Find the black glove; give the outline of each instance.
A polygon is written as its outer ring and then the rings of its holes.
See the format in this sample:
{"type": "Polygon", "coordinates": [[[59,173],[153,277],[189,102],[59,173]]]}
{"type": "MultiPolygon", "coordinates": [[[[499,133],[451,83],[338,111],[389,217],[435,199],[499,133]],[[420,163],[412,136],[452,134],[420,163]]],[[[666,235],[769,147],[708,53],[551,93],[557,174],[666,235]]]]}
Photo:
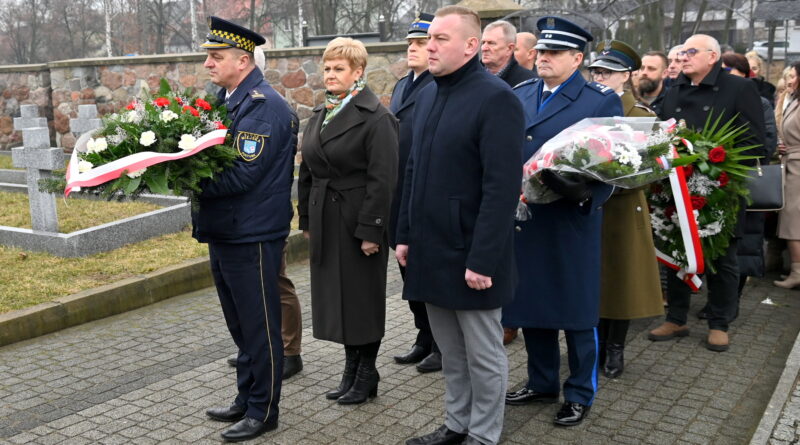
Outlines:
{"type": "Polygon", "coordinates": [[[566,199],[576,203],[582,203],[591,199],[591,193],[588,187],[581,177],[571,178],[567,178],[556,173],[548,169],[544,169],[540,175],[540,179],[543,184],[566,199]]]}

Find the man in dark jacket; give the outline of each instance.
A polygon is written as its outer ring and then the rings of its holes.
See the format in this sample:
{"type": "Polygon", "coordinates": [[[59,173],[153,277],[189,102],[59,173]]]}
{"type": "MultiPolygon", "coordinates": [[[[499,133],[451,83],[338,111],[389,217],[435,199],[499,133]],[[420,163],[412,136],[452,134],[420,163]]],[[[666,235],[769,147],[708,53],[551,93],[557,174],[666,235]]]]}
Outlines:
{"type": "Polygon", "coordinates": [[[237,347],[249,359],[237,361],[237,397],[229,407],[208,409],[207,415],[214,420],[237,423],[221,434],[228,441],[248,440],[277,428],[283,358],[283,346],[281,336],[281,312],[278,285],[279,266],[292,215],[290,192],[293,161],[297,143],[298,120],[283,99],[265,81],[262,73],[255,67],[253,53],[256,46],[264,43],[265,39],[252,31],[212,16],[209,20],[210,32],[203,46],[208,52],[204,67],[208,70],[212,82],[222,87],[217,100],[225,102],[232,124],[229,130],[233,144],[239,154],[233,165],[202,186],[198,212],[193,214],[193,235],[198,241],[209,244],[211,269],[227,325],[237,347]]]}
{"type": "MultiPolygon", "coordinates": [[[[721,116],[720,122],[724,123],[735,117],[735,126],[745,125],[749,127],[742,145],[757,145],[758,147],[744,152],[745,155],[764,156],[765,128],[763,110],[758,92],[750,80],[732,75],[721,68],[719,43],[712,37],[698,33],[690,37],[677,54],[682,62],[682,72],[675,80],[665,96],[659,117],[665,120],[669,118],[685,119],[687,126],[702,130],[710,114],[714,120],[721,116]]],[[[706,275],[708,288],[709,332],[706,343],[707,349],[720,352],[729,348],[728,325],[737,315],[739,271],[736,255],[738,242],[743,233],[743,224],[746,207],[743,201],[740,206],[737,226],[726,253],[715,260],[713,265],[716,272],[709,271],[706,275]]],[[[691,291],[674,273],[669,273],[667,287],[669,308],[665,323],[649,333],[649,338],[654,341],[662,341],[689,335],[687,320],[691,291]]]]}
{"type": "Polygon", "coordinates": [[[668,59],[666,55],[659,51],[651,51],[644,54],[641,58],[641,63],[639,85],[639,96],[646,105],[657,114],[660,110],[667,88],[664,81],[668,71],[668,59]]]}
{"type": "MultiPolygon", "coordinates": [[[[398,179],[391,210],[390,235],[390,245],[394,248],[396,244],[397,219],[404,182],[404,173],[412,141],[412,127],[411,122],[417,98],[421,90],[434,79],[428,70],[427,51],[426,47],[428,40],[427,31],[433,18],[432,14],[420,13],[410,26],[406,39],[408,44],[407,53],[407,64],[410,70],[409,74],[397,82],[393,91],[389,108],[399,121],[399,158],[398,179]]],[[[398,364],[419,363],[416,369],[422,373],[441,371],[441,354],[434,340],[424,303],[416,301],[409,301],[409,306],[413,314],[415,325],[418,330],[417,338],[412,348],[408,353],[393,357],[398,364]]],[[[400,266],[401,276],[405,277],[405,267],[400,266]]]]}
{"type": "Polygon", "coordinates": [[[478,55],[481,22],[475,11],[459,6],[448,6],[439,10],[429,29],[429,70],[435,79],[418,96],[413,122],[413,141],[407,168],[398,226],[396,255],[399,262],[407,267],[404,296],[407,300],[425,302],[433,334],[442,352],[446,415],[444,425],[431,434],[408,440],[406,444],[497,443],[502,430],[504,409],[503,397],[507,383],[507,358],[502,342],[501,307],[511,300],[516,277],[513,259],[513,215],[520,191],[523,130],[523,111],[520,103],[508,86],[481,66],[478,55]]]}
{"type": "Polygon", "coordinates": [[[516,30],[510,22],[500,20],[488,24],[484,30],[481,42],[481,61],[490,73],[495,74],[512,87],[522,82],[536,77],[534,72],[519,65],[514,55],[516,43],[516,30]]]}

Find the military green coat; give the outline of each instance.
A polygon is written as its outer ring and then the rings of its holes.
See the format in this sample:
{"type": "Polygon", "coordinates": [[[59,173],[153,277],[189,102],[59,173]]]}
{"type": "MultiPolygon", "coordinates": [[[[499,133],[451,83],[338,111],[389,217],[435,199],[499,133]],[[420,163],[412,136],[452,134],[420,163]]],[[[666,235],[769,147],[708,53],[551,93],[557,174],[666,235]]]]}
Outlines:
{"type": "MultiPolygon", "coordinates": [[[[618,189],[604,205],[602,237],[600,318],[626,320],[663,315],[662,295],[648,208],[643,189],[618,189]]],[[[655,115],[646,107],[636,103],[634,96],[628,90],[621,97],[623,109],[626,117],[644,117],[655,115]]]]}

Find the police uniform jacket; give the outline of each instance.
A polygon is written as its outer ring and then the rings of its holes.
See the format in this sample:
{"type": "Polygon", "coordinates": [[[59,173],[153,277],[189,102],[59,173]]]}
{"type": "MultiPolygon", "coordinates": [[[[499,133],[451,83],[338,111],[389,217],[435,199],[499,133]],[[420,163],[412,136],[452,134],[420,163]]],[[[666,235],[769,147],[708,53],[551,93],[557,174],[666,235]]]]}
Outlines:
{"type": "Polygon", "coordinates": [[[511,300],[516,277],[512,247],[513,213],[520,193],[523,120],[521,105],[506,83],[484,69],[477,56],[451,74],[437,77],[418,96],[413,118],[413,141],[407,168],[396,243],[409,245],[403,298],[412,301],[419,301],[454,310],[482,310],[499,308],[511,300]],[[464,278],[466,269],[492,278],[493,287],[483,290],[474,290],[468,287],[464,278]]]}
{"type": "MultiPolygon", "coordinates": [[[[673,118],[677,120],[684,119],[688,127],[702,130],[710,113],[715,121],[721,114],[720,126],[736,116],[735,126],[745,125],[749,127],[742,145],[758,145],[759,147],[744,152],[745,155],[765,156],[766,152],[763,146],[765,142],[765,125],[761,100],[755,85],[751,80],[732,75],[721,69],[721,62],[717,62],[699,85],[693,86],[686,75],[681,73],[666,93],[659,116],[663,120],[673,118]]],[[[747,204],[742,200],[735,236],[740,238],[743,233],[743,221],[747,204]]],[[[754,159],[744,162],[754,166],[754,159]]]]}
{"type": "Polygon", "coordinates": [[[326,110],[324,105],[316,106],[305,130],[301,151],[303,157],[298,186],[300,229],[309,231],[311,279],[313,337],[349,345],[358,345],[379,341],[384,334],[387,265],[389,250],[387,230],[393,191],[396,183],[397,157],[397,121],[367,86],[346,104],[321,132],[326,110]],[[379,244],[379,252],[366,257],[361,250],[362,240],[379,244]]]}
{"type": "MultiPolygon", "coordinates": [[[[193,214],[193,236],[201,242],[246,243],[280,239],[288,235],[292,216],[291,190],[294,160],[297,144],[298,120],[283,98],[267,84],[258,68],[252,70],[227,100],[228,117],[233,121],[228,134],[232,136],[233,145],[240,155],[233,165],[202,185],[203,190],[199,197],[199,210],[193,214]]],[[[223,88],[217,97],[220,102],[224,102],[225,92],[223,88]]]]}
{"type": "MultiPolygon", "coordinates": [[[[612,192],[612,186],[594,182],[589,184],[592,194],[590,201],[582,206],[564,199],[547,204],[529,204],[531,219],[517,223],[518,229],[515,233],[515,252],[520,278],[513,302],[503,308],[503,326],[552,329],[581,330],[594,328],[598,322],[600,275],[600,243],[602,219],[602,206],[612,192]]],[[[523,103],[525,116],[525,140],[522,158],[526,161],[548,140],[583,118],[622,115],[621,99],[612,89],[594,82],[588,83],[577,72],[550,96],[544,107],[540,108],[543,80],[530,81],[516,87],[514,91],[523,103]]]]}
{"type": "Polygon", "coordinates": [[[389,244],[394,248],[396,244],[397,221],[405,176],[405,169],[412,142],[412,125],[411,121],[418,95],[424,87],[434,80],[430,72],[426,71],[419,76],[414,85],[413,72],[398,81],[393,91],[389,108],[399,121],[399,157],[397,182],[391,212],[389,244]],[[407,89],[413,87],[404,101],[403,97],[407,89]]]}
{"type": "MultiPolygon", "coordinates": [[[[647,202],[643,188],[631,189],[618,188],[604,206],[601,245],[601,284],[600,317],[621,320],[644,318],[663,314],[660,279],[657,263],[647,202]]],[[[632,93],[627,90],[621,96],[623,109],[626,117],[655,117],[655,113],[637,102],[632,93]]]]}

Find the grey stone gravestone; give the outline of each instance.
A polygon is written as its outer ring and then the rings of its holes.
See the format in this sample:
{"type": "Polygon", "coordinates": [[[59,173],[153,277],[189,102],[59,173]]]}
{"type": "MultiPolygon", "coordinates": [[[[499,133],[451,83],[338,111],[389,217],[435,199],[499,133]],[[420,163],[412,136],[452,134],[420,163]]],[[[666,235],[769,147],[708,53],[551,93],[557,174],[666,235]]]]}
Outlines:
{"type": "Polygon", "coordinates": [[[56,210],[55,194],[39,192],[38,183],[40,179],[50,177],[53,171],[64,167],[64,157],[62,149],[50,147],[50,137],[46,119],[38,117],[38,107],[34,105],[21,105],[21,118],[15,118],[15,129],[23,132],[23,147],[12,148],[12,164],[16,167],[26,169],[26,178],[32,223],[32,227],[34,231],[58,232],[58,222],[56,210]]]}
{"type": "Polygon", "coordinates": [[[70,128],[77,138],[79,137],[84,133],[100,128],[102,125],[102,120],[97,117],[97,107],[93,104],[86,105],[78,105],[78,118],[74,118],[70,119],[70,128]]]}

